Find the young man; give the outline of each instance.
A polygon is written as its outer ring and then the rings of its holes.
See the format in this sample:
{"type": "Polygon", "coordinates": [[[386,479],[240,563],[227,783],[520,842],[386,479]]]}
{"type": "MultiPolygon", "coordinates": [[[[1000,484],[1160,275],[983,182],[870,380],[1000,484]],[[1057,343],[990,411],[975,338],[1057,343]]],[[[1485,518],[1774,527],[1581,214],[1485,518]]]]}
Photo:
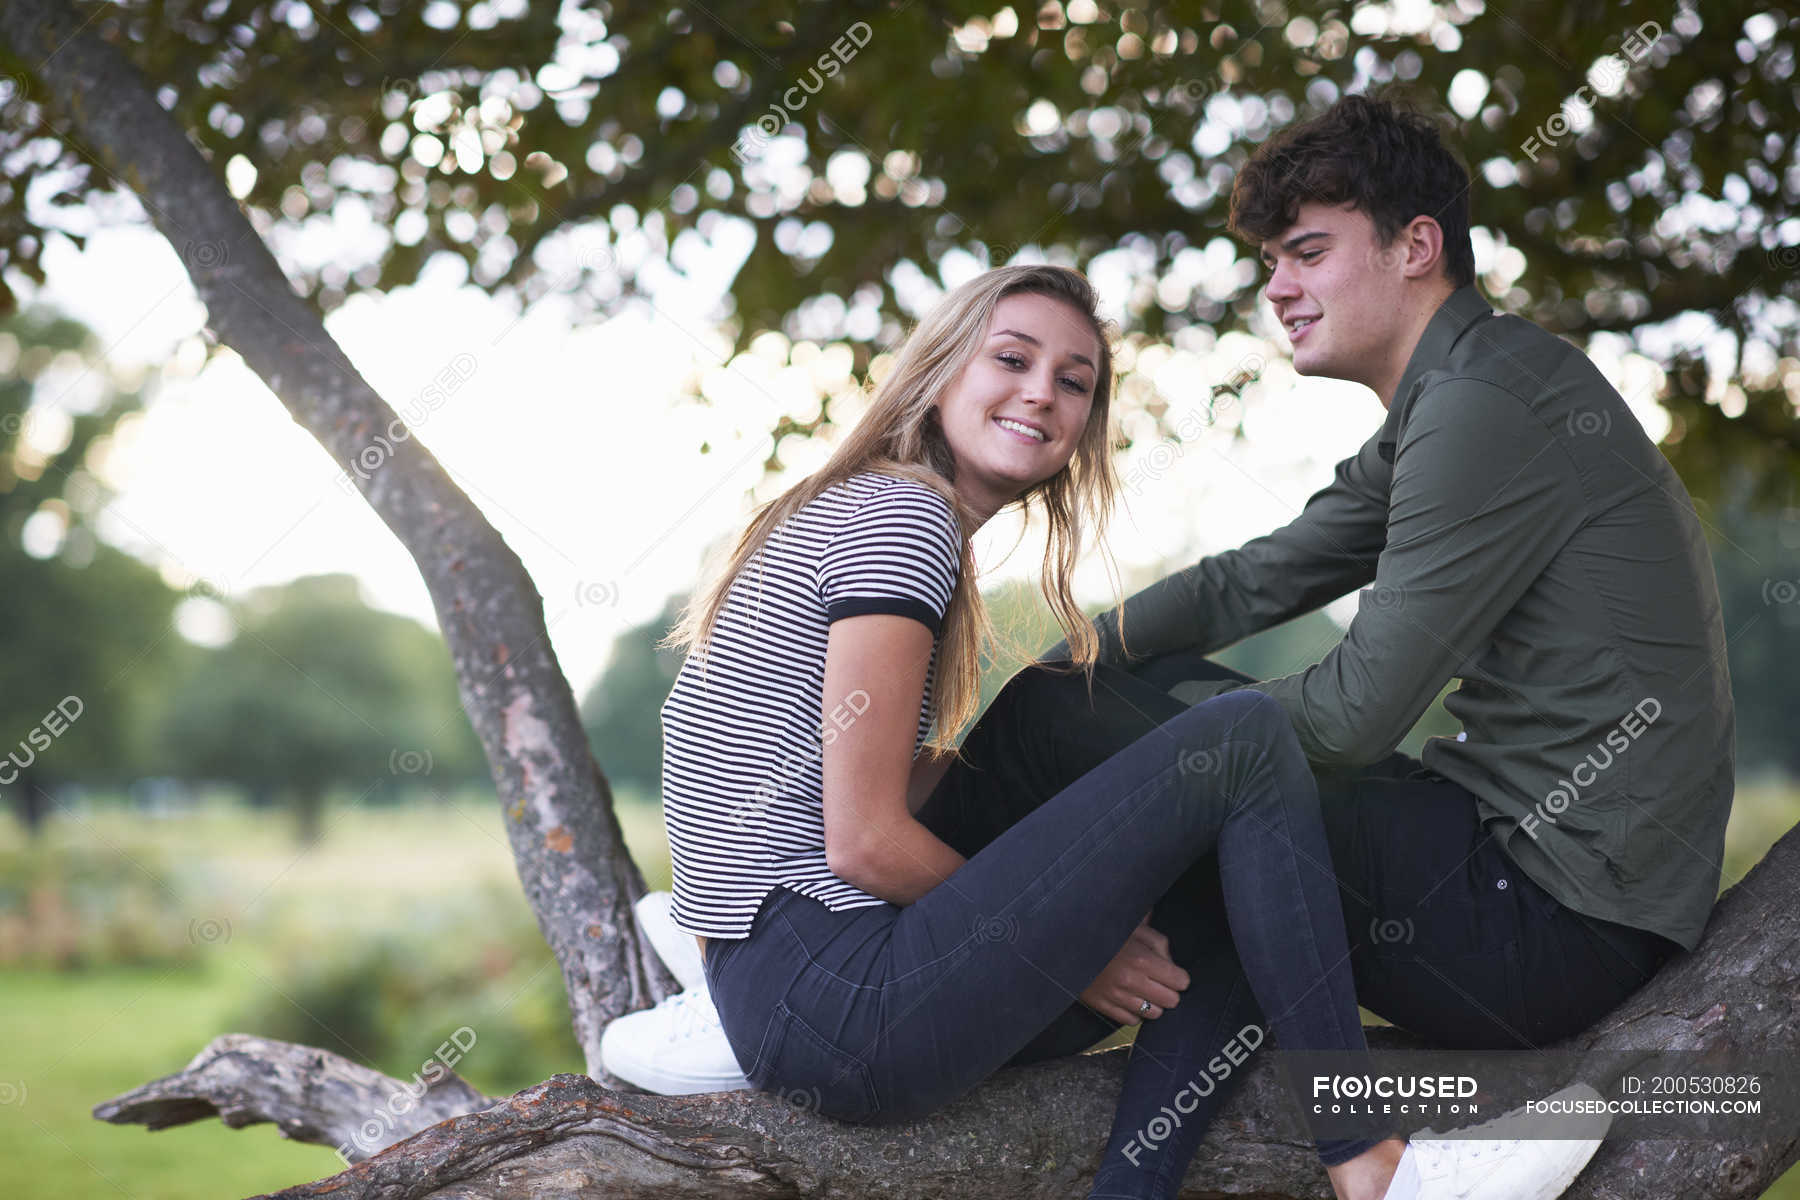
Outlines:
{"type": "Polygon", "coordinates": [[[1734,778],[1733,714],[1719,601],[1703,533],[1683,485],[1612,387],[1577,349],[1521,318],[1494,314],[1474,283],[1466,171],[1427,119],[1382,100],[1353,95],[1259,147],[1233,187],[1231,225],[1271,272],[1264,293],[1291,341],[1297,371],[1364,383],[1388,409],[1384,424],[1286,526],[1148,586],[1123,603],[1124,652],[1112,611],[1097,620],[1104,658],[1190,702],[1235,686],[1262,690],[1282,703],[1318,774],[1361,1004],[1395,1024],[1448,1047],[1533,1047],[1584,1029],[1647,980],[1671,953],[1696,946],[1716,893],[1734,778]],[[1252,682],[1201,657],[1360,587],[1361,605],[1342,642],[1318,664],[1284,678],[1252,682]],[[1464,734],[1429,741],[1418,762],[1392,751],[1450,680],[1461,681],[1445,702],[1464,734]]]}

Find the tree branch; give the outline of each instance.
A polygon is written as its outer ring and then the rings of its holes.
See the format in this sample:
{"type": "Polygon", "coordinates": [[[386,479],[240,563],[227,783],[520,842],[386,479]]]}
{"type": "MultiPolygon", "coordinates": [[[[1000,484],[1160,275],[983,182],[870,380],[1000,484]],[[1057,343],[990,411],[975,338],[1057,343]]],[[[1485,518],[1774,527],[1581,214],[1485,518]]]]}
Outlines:
{"type": "MultiPolygon", "coordinates": [[[[617,1094],[575,1075],[559,1075],[483,1111],[471,1111],[406,1139],[337,1176],[280,1192],[282,1199],[385,1200],[448,1194],[509,1200],[547,1193],[614,1198],[687,1196],[888,1197],[899,1200],[1001,1199],[1076,1195],[1095,1170],[1122,1077],[1124,1050],[1004,1070],[969,1095],[922,1121],[887,1128],[843,1125],[764,1093],[668,1097],[617,1094]]],[[[1781,1064],[1800,1056],[1800,1025],[1792,1002],[1800,987],[1800,831],[1790,831],[1745,879],[1719,900],[1697,952],[1678,956],[1652,981],[1591,1030],[1557,1049],[1595,1053],[1733,1049],[1781,1064]]],[[[1800,1155],[1800,1128],[1771,1128],[1756,1141],[1611,1141],[1567,1194],[1570,1200],[1714,1200],[1757,1196],[1800,1155]]],[[[1308,1142],[1289,1135],[1282,1107],[1291,1104],[1271,1055],[1261,1055],[1208,1133],[1189,1173],[1183,1196],[1327,1199],[1332,1194],[1308,1142]]],[[[312,1049],[262,1041],[273,1067],[229,1073],[207,1054],[232,1039],[220,1039],[181,1075],[158,1081],[95,1109],[103,1119],[171,1124],[230,1110],[239,1122],[277,1120],[285,1131],[344,1127],[311,1105],[297,1110],[279,1082],[294,1073],[285,1063],[336,1058],[312,1049]]],[[[1377,1048],[1419,1045],[1393,1030],[1375,1029],[1369,1039],[1377,1048]]]]}
{"type": "Polygon", "coordinates": [[[330,1052],[244,1034],[225,1034],[214,1039],[179,1073],[147,1084],[94,1108],[96,1118],[118,1124],[141,1124],[152,1131],[216,1116],[232,1129],[274,1121],[285,1138],[347,1150],[346,1157],[353,1162],[450,1118],[491,1107],[496,1103],[451,1072],[406,1084],[330,1052]]]}

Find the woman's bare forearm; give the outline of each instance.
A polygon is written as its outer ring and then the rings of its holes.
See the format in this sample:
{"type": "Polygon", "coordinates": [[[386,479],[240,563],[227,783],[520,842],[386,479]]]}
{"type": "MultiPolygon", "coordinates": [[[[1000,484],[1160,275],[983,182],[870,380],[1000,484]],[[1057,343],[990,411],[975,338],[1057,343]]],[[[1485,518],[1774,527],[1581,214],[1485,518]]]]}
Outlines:
{"type": "Polygon", "coordinates": [[[902,907],[916,901],[957,871],[967,860],[909,815],[859,832],[845,862],[833,865],[834,873],[857,888],[902,907]]]}

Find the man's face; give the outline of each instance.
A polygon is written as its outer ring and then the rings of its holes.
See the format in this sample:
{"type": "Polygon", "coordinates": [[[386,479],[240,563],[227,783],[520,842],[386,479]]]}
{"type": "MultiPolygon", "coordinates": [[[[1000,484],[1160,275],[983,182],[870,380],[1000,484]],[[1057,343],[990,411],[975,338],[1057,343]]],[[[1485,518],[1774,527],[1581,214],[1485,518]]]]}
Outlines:
{"type": "Polygon", "coordinates": [[[1271,274],[1264,293],[1289,337],[1296,371],[1303,375],[1320,375],[1359,382],[1377,389],[1392,372],[1392,362],[1402,333],[1405,237],[1397,238],[1391,247],[1382,247],[1370,216],[1349,207],[1312,203],[1300,206],[1295,224],[1261,244],[1261,259],[1271,274]]]}

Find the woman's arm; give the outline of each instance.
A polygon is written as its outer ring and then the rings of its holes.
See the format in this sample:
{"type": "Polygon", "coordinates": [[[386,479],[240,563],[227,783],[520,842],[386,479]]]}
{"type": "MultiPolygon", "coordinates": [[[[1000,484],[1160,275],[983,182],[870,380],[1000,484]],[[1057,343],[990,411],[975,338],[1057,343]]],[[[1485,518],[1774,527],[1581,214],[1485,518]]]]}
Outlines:
{"type": "MultiPolygon", "coordinates": [[[[829,627],[823,695],[823,799],[827,863],[836,876],[870,894],[899,905],[911,904],[955,872],[965,860],[914,818],[909,793],[914,774],[913,748],[934,633],[920,621],[893,614],[873,613],[839,619],[829,627]]],[[[948,760],[922,768],[941,774],[948,760]]]]}
{"type": "MultiPolygon", "coordinates": [[[[823,697],[823,798],[827,861],[833,874],[870,894],[899,905],[912,904],[960,868],[965,860],[915,819],[912,813],[937,783],[951,760],[950,755],[911,757],[933,636],[928,627],[912,618],[887,614],[867,614],[838,620],[829,628],[823,697]]],[[[1161,1011],[1176,1004],[1190,977],[1170,959],[1167,939],[1142,924],[1078,999],[1118,1024],[1137,1024],[1142,1018],[1138,1001],[1147,999],[1161,1011]]]]}

